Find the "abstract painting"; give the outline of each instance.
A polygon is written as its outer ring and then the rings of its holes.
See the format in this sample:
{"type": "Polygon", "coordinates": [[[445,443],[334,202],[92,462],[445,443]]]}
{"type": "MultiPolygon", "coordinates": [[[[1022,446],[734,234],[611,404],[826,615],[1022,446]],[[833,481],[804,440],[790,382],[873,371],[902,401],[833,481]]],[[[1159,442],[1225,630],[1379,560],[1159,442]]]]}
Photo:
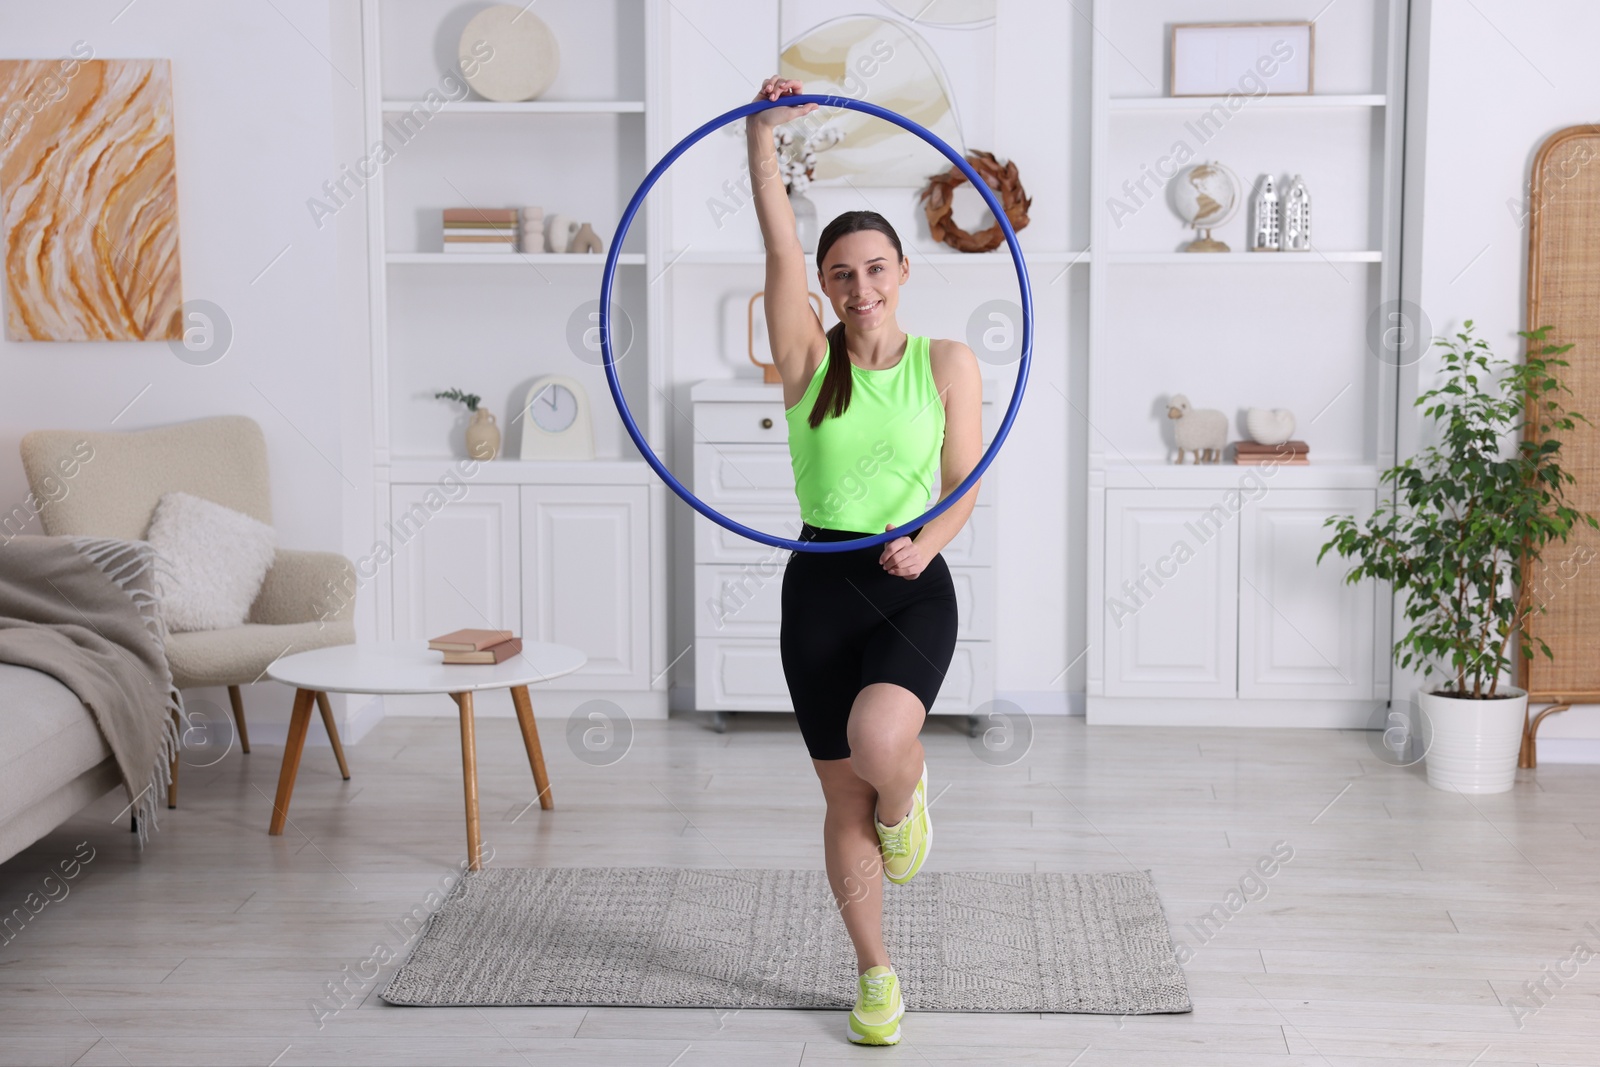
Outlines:
{"type": "Polygon", "coordinates": [[[5,232],[5,319],[7,340],[88,341],[168,340],[181,338],[181,282],[170,60],[159,59],[0,60],[0,216],[5,232]]]}
{"type": "MultiPolygon", "coordinates": [[[[863,0],[781,0],[779,75],[803,82],[806,92],[844,96],[877,104],[920,123],[963,154],[971,147],[989,147],[993,134],[996,0],[880,0],[881,13],[861,11],[863,0]],[[952,84],[945,67],[963,71],[963,84],[952,84]]],[[[822,185],[845,183],[861,186],[919,187],[932,175],[948,168],[949,162],[935,149],[899,127],[859,112],[840,110],[827,121],[845,135],[840,143],[817,154],[814,181],[822,185]]]]}

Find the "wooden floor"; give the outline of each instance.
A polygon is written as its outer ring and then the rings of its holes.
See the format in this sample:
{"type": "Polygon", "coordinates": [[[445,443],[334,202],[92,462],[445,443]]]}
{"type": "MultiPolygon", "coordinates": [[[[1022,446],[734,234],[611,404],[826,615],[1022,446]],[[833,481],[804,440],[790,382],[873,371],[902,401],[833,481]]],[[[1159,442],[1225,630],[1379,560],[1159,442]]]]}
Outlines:
{"type": "MultiPolygon", "coordinates": [[[[45,872],[87,842],[95,858],[0,951],[0,1060],[7,1064],[198,1064],[817,1065],[866,1062],[1254,1067],[1431,1064],[1600,1065],[1600,962],[1574,946],[1600,951],[1600,768],[1552,765],[1527,773],[1510,794],[1471,798],[1430,790],[1420,772],[1383,765],[1360,732],[1097,727],[1055,717],[1038,721],[1031,751],[1009,768],[985,764],[949,719],[924,729],[938,835],[928,870],[1152,870],[1176,939],[1194,953],[1186,969],[1195,1011],[1179,1016],[927,1014],[910,1011],[898,1048],[860,1049],[846,1042],[843,1012],[596,1008],[391,1008],[376,996],[393,967],[368,965],[378,945],[400,946],[396,926],[465,856],[458,728],[449,720],[388,719],[349,752],[353,780],[341,782],[323,734],[313,730],[284,837],[266,836],[280,750],[265,746],[183,774],[181,801],[141,855],[111,795],[0,868],[0,915],[45,888],[45,872]],[[1258,883],[1248,877],[1280,841],[1293,858],[1258,883]],[[1513,1001],[1541,978],[1549,992],[1518,1020],[1513,1001]],[[350,1006],[333,1012],[327,986],[343,980],[350,1006]],[[1197,921],[1217,905],[1228,920],[1197,921]]],[[[478,719],[484,838],[497,865],[640,865],[822,867],[820,793],[792,720],[746,714],[718,736],[696,717],[639,723],[629,754],[608,768],[579,762],[557,720],[543,723],[556,808],[539,810],[514,719],[478,719]]]]}

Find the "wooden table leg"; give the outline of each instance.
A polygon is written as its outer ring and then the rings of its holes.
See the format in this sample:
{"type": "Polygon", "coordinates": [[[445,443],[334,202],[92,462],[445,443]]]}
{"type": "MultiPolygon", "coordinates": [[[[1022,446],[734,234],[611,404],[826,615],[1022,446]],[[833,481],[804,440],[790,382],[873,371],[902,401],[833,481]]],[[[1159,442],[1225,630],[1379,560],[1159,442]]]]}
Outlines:
{"type": "Polygon", "coordinates": [[[319,691],[316,695],[318,707],[344,780],[349,780],[351,776],[348,767],[329,701],[326,692],[319,691]]]}
{"type": "Polygon", "coordinates": [[[277,836],[282,834],[308,728],[312,706],[318,692],[310,689],[297,689],[293,706],[274,807],[269,827],[269,835],[277,836]]]}
{"type": "Polygon", "coordinates": [[[510,689],[537,790],[541,809],[550,810],[553,806],[553,799],[528,691],[526,686],[514,686],[510,689]]]}
{"type": "Polygon", "coordinates": [[[452,694],[460,709],[461,732],[469,869],[475,871],[480,869],[480,830],[472,691],[452,694]]]}
{"type": "Polygon", "coordinates": [[[174,810],[177,806],[177,796],[178,774],[180,759],[175,755],[169,762],[169,783],[167,791],[167,807],[174,810]]]}

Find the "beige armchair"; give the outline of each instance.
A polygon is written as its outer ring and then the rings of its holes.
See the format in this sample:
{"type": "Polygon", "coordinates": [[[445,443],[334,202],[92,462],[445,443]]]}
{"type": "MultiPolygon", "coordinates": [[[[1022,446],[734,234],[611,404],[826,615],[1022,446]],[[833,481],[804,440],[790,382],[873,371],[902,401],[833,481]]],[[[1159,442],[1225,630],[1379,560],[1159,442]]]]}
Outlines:
{"type": "MultiPolygon", "coordinates": [[[[45,534],[145,539],[159,496],[181,490],[242,512],[268,524],[272,523],[266,448],[261,428],[251,417],[223,416],[131,433],[54,430],[29,432],[20,442],[23,466],[36,499],[46,502],[39,513],[45,534]]],[[[244,625],[226,630],[169,634],[167,652],[175,687],[227,686],[243,753],[250,749],[240,686],[259,680],[272,660],[291,652],[354,642],[354,566],[339,553],[278,549],[244,625]]],[[[319,709],[344,779],[351,777],[326,695],[318,694],[319,709]]],[[[176,806],[177,765],[174,761],[168,804],[176,806]]]]}

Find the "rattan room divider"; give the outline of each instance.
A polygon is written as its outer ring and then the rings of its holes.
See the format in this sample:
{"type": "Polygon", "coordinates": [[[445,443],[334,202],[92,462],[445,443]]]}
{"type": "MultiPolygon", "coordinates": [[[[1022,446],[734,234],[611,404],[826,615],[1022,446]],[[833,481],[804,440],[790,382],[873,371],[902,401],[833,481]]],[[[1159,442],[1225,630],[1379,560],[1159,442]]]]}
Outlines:
{"type": "MultiPolygon", "coordinates": [[[[1527,329],[1552,326],[1548,341],[1575,345],[1564,357],[1571,364],[1560,375],[1573,394],[1563,398],[1568,407],[1594,421],[1595,425],[1580,423],[1562,438],[1561,467],[1574,475],[1576,482],[1566,488],[1569,506],[1600,516],[1600,320],[1600,124],[1565,127],[1545,140],[1533,162],[1526,213],[1530,237],[1526,295],[1527,329]]],[[[1541,560],[1524,568],[1521,576],[1545,607],[1531,618],[1526,629],[1536,651],[1531,662],[1518,656],[1517,684],[1529,692],[1529,705],[1549,702],[1550,706],[1525,721],[1520,767],[1536,767],[1537,730],[1544,717],[1577,704],[1600,702],[1600,532],[1581,522],[1574,526],[1567,541],[1548,544],[1541,560]],[[1553,660],[1538,651],[1539,639],[1549,645],[1553,660]]]]}

